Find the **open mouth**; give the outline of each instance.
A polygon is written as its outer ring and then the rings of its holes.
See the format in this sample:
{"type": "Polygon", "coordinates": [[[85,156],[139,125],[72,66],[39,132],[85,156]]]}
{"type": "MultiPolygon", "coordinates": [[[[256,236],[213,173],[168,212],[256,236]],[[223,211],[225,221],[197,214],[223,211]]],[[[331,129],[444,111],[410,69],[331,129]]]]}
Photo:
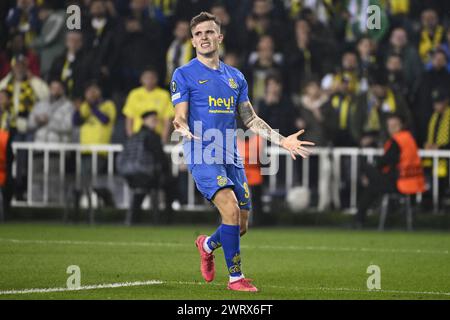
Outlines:
{"type": "Polygon", "coordinates": [[[208,48],[212,45],[208,42],[206,43],[202,43],[201,46],[203,48],[208,48]]]}

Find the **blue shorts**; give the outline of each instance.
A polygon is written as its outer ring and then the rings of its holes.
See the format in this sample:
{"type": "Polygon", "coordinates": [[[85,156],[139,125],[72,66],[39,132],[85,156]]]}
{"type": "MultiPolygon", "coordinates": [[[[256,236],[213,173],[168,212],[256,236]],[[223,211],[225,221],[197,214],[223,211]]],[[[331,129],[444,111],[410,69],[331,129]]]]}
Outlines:
{"type": "Polygon", "coordinates": [[[207,200],[212,201],[216,193],[223,188],[232,188],[236,196],[238,203],[239,209],[250,210],[251,208],[250,192],[244,168],[237,167],[233,164],[193,164],[190,168],[191,173],[198,189],[207,200]]]}

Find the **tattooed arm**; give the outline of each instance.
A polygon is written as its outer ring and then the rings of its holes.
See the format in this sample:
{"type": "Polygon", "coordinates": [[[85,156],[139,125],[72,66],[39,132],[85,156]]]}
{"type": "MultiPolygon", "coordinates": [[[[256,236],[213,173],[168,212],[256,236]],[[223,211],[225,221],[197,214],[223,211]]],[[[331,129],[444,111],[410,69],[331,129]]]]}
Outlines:
{"type": "Polygon", "coordinates": [[[301,141],[297,139],[305,130],[301,130],[296,133],[286,137],[283,136],[274,130],[263,120],[257,116],[250,102],[246,101],[238,105],[238,112],[244,124],[254,132],[266,139],[282,147],[290,152],[291,156],[295,161],[296,157],[296,154],[304,158],[308,157],[311,151],[303,146],[304,145],[314,146],[314,143],[307,141],[301,141]]]}

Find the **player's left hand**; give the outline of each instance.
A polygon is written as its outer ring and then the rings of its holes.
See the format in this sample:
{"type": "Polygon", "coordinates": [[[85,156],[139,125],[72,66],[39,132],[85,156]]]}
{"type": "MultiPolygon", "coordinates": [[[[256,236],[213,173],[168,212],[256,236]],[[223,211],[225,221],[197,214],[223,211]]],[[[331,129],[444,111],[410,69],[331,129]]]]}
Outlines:
{"type": "Polygon", "coordinates": [[[299,136],[304,133],[303,129],[296,133],[291,135],[287,137],[281,142],[281,146],[285,149],[289,151],[291,156],[293,160],[296,160],[296,155],[300,155],[302,158],[306,158],[310,155],[312,151],[309,149],[302,146],[313,146],[316,144],[315,143],[308,141],[304,141],[298,140],[299,136]]]}

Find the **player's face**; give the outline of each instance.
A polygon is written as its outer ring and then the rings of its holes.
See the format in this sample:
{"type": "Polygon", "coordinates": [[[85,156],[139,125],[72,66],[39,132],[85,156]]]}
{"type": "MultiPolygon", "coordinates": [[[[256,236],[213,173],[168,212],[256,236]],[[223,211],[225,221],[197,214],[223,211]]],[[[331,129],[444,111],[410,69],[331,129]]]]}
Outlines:
{"type": "Polygon", "coordinates": [[[206,21],[199,24],[192,29],[192,42],[193,46],[196,50],[197,54],[205,56],[209,56],[216,53],[223,39],[223,36],[220,32],[219,28],[214,21],[206,21]]]}

